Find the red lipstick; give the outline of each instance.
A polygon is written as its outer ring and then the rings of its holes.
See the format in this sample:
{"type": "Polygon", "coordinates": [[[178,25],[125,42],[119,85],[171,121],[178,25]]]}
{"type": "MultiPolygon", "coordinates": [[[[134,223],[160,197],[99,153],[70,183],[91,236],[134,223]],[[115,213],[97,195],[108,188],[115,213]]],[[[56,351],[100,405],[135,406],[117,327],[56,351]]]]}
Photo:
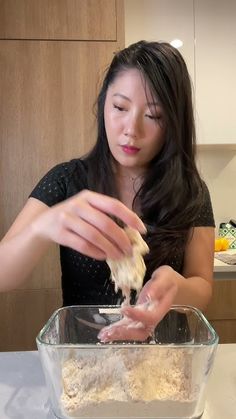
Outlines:
{"type": "Polygon", "coordinates": [[[125,145],[121,146],[121,147],[124,153],[131,155],[133,155],[137,154],[140,150],[139,148],[131,146],[125,145]]]}

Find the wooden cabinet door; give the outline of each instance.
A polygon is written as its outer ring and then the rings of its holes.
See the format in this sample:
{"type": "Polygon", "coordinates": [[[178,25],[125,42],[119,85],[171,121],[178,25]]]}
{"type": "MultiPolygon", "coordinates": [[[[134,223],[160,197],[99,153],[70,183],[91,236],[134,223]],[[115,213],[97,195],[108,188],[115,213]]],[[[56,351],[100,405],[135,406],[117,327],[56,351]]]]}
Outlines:
{"type": "MultiPolygon", "coordinates": [[[[93,113],[93,107],[98,87],[97,81],[102,74],[106,64],[110,61],[114,50],[114,44],[73,42],[0,41],[1,68],[0,83],[2,109],[0,118],[1,158],[0,170],[1,186],[1,202],[0,206],[1,214],[0,226],[1,236],[5,233],[17,214],[23,206],[35,184],[48,169],[59,162],[68,160],[82,155],[90,149],[95,139],[95,127],[93,113]]],[[[36,269],[32,277],[21,289],[14,292],[10,298],[6,295],[6,300],[1,295],[0,316],[5,317],[6,304],[13,306],[10,310],[12,321],[15,313],[18,322],[22,318],[17,315],[22,305],[31,323],[32,319],[31,308],[39,306],[28,302],[32,299],[42,298],[47,289],[53,302],[53,308],[60,305],[59,293],[60,285],[60,272],[58,262],[58,249],[52,248],[40,267],[36,269]],[[27,292],[22,294],[24,288],[27,292]]],[[[11,348],[23,349],[24,343],[21,335],[17,343],[15,335],[8,335],[11,340],[7,343],[1,336],[0,343],[0,350],[11,348]]],[[[40,319],[45,318],[48,311],[43,314],[35,311],[34,316],[40,315],[40,319]]],[[[27,325],[26,318],[23,323],[17,326],[24,329],[27,325]]],[[[35,341],[32,336],[31,345],[35,341]]]]}
{"type": "Polygon", "coordinates": [[[1,185],[1,235],[10,224],[17,213],[21,208],[36,181],[54,164],[82,155],[89,150],[95,139],[95,132],[93,106],[95,101],[99,83],[106,66],[112,57],[115,47],[112,43],[68,42],[0,41],[1,67],[0,79],[1,87],[1,122],[0,126],[1,144],[1,158],[0,175],[2,180],[1,185]]]}
{"type": "Polygon", "coordinates": [[[0,0],[0,39],[17,39],[48,40],[52,39],[63,40],[86,40],[117,41],[117,25],[116,0],[0,0]]]}
{"type": "MultiPolygon", "coordinates": [[[[89,150],[95,141],[96,131],[93,107],[103,74],[115,51],[124,45],[122,0],[116,2],[116,18],[119,23],[115,27],[117,40],[106,42],[99,41],[45,40],[0,40],[0,87],[1,95],[0,128],[0,176],[1,180],[0,221],[0,236],[3,236],[26,201],[33,187],[46,171],[57,163],[81,156],[89,150]]],[[[35,348],[35,336],[55,309],[61,306],[61,294],[60,271],[57,245],[53,246],[25,284],[15,291],[0,294],[0,316],[2,320],[0,330],[0,351],[9,350],[29,350],[35,348]]],[[[9,1],[9,6],[14,3],[27,5],[27,8],[45,2],[27,1],[18,2],[9,1]]],[[[0,16],[2,12],[1,5],[5,6],[4,10],[6,14],[8,1],[0,1],[0,16]]],[[[99,11],[102,2],[86,1],[87,6],[99,4],[99,11]]],[[[52,5],[64,3],[49,1],[52,5]]],[[[5,22],[12,17],[4,15],[5,22]]],[[[65,4],[74,4],[78,2],[69,1],[65,4]]]]}
{"type": "Polygon", "coordinates": [[[212,300],[209,305],[207,309],[205,314],[208,319],[215,329],[219,336],[220,343],[231,343],[236,342],[236,278],[232,279],[227,279],[215,280],[212,300]]]}

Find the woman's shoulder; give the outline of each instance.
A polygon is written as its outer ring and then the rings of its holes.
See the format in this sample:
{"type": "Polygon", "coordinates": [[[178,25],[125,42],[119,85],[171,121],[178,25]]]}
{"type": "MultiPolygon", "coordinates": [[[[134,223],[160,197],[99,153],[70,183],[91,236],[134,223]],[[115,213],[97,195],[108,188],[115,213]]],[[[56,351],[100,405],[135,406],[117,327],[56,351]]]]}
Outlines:
{"type": "Polygon", "coordinates": [[[86,163],[81,159],[79,158],[68,161],[64,161],[54,166],[42,177],[33,190],[29,196],[40,200],[49,206],[51,206],[64,200],[74,195],[79,192],[83,189],[87,188],[87,170],[86,163]]]}
{"type": "Polygon", "coordinates": [[[87,166],[84,160],[80,158],[76,158],[68,161],[64,161],[59,163],[54,166],[47,172],[46,176],[51,176],[63,178],[68,179],[70,179],[70,177],[85,176],[87,171],[87,166]]]}
{"type": "Polygon", "coordinates": [[[199,210],[196,218],[194,223],[195,227],[200,226],[206,226],[215,227],[214,215],[212,203],[209,189],[206,183],[202,178],[201,181],[201,197],[200,201],[199,210]]]}

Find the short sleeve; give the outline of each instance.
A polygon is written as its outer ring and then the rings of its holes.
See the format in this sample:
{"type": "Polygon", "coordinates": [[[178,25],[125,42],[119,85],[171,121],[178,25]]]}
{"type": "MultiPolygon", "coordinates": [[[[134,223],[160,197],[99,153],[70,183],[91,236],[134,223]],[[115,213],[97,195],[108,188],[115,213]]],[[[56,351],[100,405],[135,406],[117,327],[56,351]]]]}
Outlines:
{"type": "Polygon", "coordinates": [[[52,168],[38,183],[33,190],[29,196],[37,199],[49,206],[52,206],[60,202],[61,202],[77,193],[84,188],[84,170],[82,170],[82,163],[78,160],[71,160],[73,161],[61,163],[52,168]]]}
{"type": "Polygon", "coordinates": [[[210,194],[207,185],[203,181],[203,186],[202,201],[199,212],[195,220],[194,225],[196,227],[206,226],[209,227],[215,227],[215,223],[212,205],[210,194]]]}

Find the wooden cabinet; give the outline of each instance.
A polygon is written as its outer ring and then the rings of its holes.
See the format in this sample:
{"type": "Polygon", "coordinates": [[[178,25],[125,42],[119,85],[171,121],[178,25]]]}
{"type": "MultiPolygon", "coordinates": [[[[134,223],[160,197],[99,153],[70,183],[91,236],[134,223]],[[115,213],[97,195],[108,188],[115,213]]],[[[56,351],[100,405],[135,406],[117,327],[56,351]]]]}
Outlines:
{"type": "Polygon", "coordinates": [[[62,40],[116,41],[117,39],[117,23],[121,24],[119,19],[117,22],[116,0],[16,0],[0,0],[0,38],[5,39],[62,40]]]}
{"type": "MultiPolygon", "coordinates": [[[[26,201],[35,184],[46,171],[57,163],[81,156],[89,150],[94,142],[96,133],[93,107],[104,71],[116,51],[124,46],[124,21],[122,0],[62,0],[20,0],[0,0],[0,57],[1,61],[0,80],[1,101],[0,124],[0,176],[1,180],[0,223],[0,235],[3,236],[26,201]]],[[[61,306],[61,289],[58,250],[57,246],[53,246],[29,279],[20,289],[0,295],[0,316],[2,320],[0,330],[0,350],[29,350],[35,348],[35,336],[55,309],[61,306]]]]}
{"type": "Polygon", "coordinates": [[[109,43],[97,42],[15,41],[0,41],[1,61],[2,68],[0,77],[1,89],[1,123],[0,127],[1,143],[1,156],[0,177],[5,180],[1,184],[1,226],[0,230],[2,235],[22,206],[37,180],[53,165],[63,160],[67,160],[85,154],[94,142],[95,138],[93,107],[101,77],[106,66],[109,62],[116,47],[113,42],[109,43]]]}
{"type": "Polygon", "coordinates": [[[207,318],[212,325],[215,329],[219,336],[220,343],[231,343],[236,342],[236,272],[231,274],[223,273],[218,274],[215,280],[214,285],[213,297],[211,302],[205,314],[207,318]]]}
{"type": "Polygon", "coordinates": [[[227,0],[223,2],[219,0],[151,0],[147,2],[143,0],[125,0],[125,37],[126,45],[139,39],[172,41],[174,39],[179,39],[183,41],[183,45],[180,50],[187,64],[194,88],[196,116],[197,137],[199,145],[228,144],[236,148],[236,133],[235,110],[236,83],[235,79],[236,65],[236,0],[227,0]]]}

